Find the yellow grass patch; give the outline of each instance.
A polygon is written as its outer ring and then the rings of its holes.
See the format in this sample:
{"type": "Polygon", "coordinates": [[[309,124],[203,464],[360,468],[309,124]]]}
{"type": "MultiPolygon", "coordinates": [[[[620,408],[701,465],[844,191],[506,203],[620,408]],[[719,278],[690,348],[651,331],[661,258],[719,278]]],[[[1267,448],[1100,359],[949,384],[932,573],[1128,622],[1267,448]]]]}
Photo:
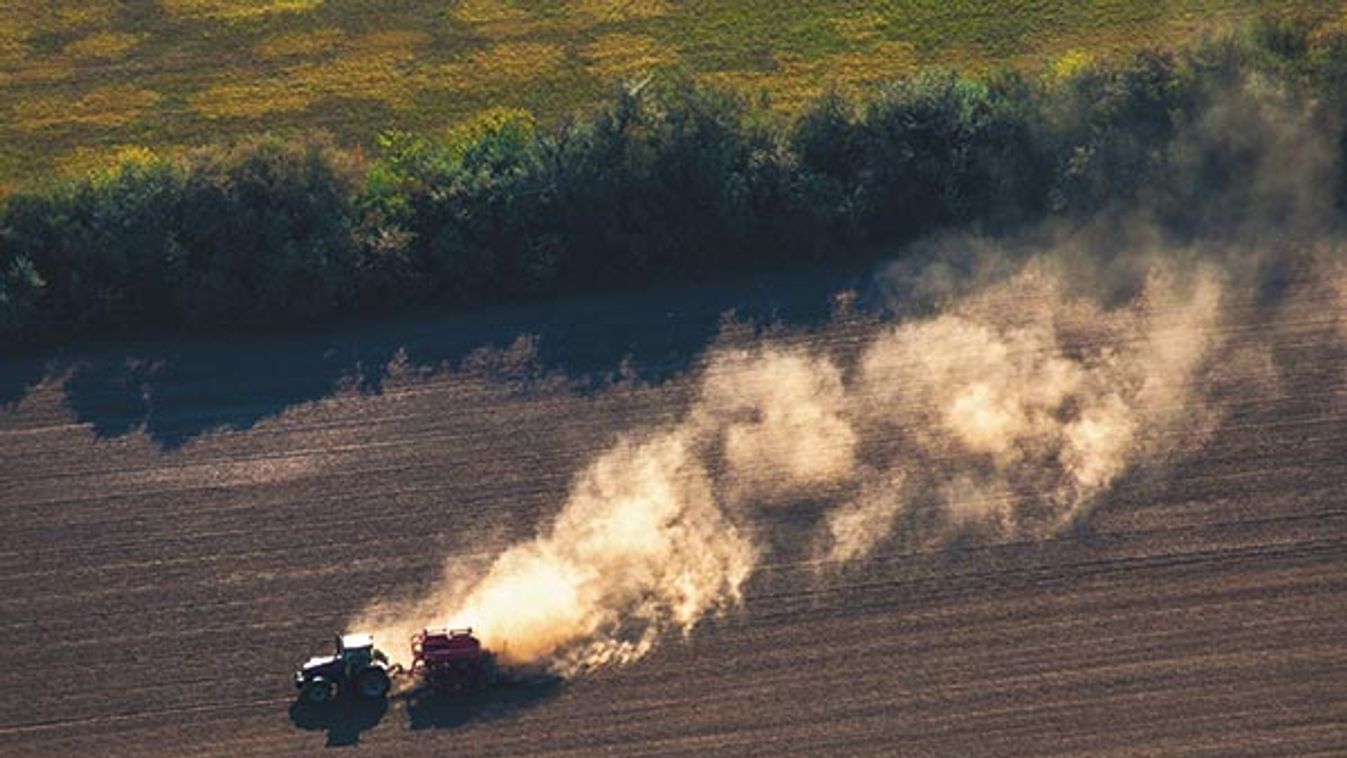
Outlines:
{"type": "Polygon", "coordinates": [[[506,42],[475,52],[465,62],[445,64],[438,69],[436,78],[429,84],[438,89],[461,90],[480,85],[498,86],[504,84],[525,84],[557,68],[566,61],[566,51],[562,46],[548,43],[506,42]]]}
{"type": "Polygon", "coordinates": [[[26,64],[30,53],[29,40],[36,35],[51,33],[76,31],[82,28],[107,26],[117,9],[116,0],[43,0],[39,3],[32,0],[0,0],[0,66],[16,68],[26,64]]]}
{"type": "Polygon", "coordinates": [[[343,55],[325,64],[303,66],[293,71],[289,79],[291,88],[306,91],[313,99],[342,98],[382,101],[397,109],[412,108],[414,95],[423,88],[424,74],[420,69],[410,70],[407,65],[415,56],[390,52],[381,52],[363,56],[343,55]]]}
{"type": "Polygon", "coordinates": [[[19,65],[28,55],[28,48],[24,41],[24,36],[15,19],[0,16],[0,66],[10,66],[19,65]]]}
{"type": "Polygon", "coordinates": [[[75,72],[73,64],[66,60],[48,58],[27,63],[23,68],[9,73],[0,72],[0,83],[29,84],[45,84],[63,81],[73,78],[75,72]]]}
{"type": "Polygon", "coordinates": [[[1088,52],[1080,50],[1073,50],[1065,53],[1052,62],[1048,68],[1048,76],[1058,80],[1064,80],[1070,78],[1079,72],[1086,69],[1094,63],[1096,57],[1088,52]]]}
{"type": "MultiPolygon", "coordinates": [[[[336,98],[382,101],[397,109],[413,107],[415,94],[426,87],[428,75],[424,67],[416,66],[417,51],[430,41],[429,34],[409,30],[391,30],[368,34],[335,45],[336,56],[327,60],[311,60],[288,68],[279,76],[255,81],[222,83],[192,98],[191,105],[197,112],[210,118],[258,118],[271,113],[300,111],[323,99],[336,98]]],[[[288,45],[303,45],[315,41],[311,37],[301,40],[297,38],[280,41],[277,47],[283,50],[288,45]]],[[[339,33],[330,33],[318,38],[339,42],[339,33]]]]}
{"type": "Polygon", "coordinates": [[[471,24],[488,24],[523,20],[528,17],[528,13],[505,0],[460,0],[452,13],[453,17],[463,22],[471,24]]]}
{"type": "Polygon", "coordinates": [[[578,14],[599,23],[614,23],[652,18],[666,15],[676,10],[675,5],[667,0],[571,0],[567,6],[568,13],[578,14]]]}
{"type": "Polygon", "coordinates": [[[318,57],[338,49],[345,38],[345,33],[338,29],[321,29],[310,32],[286,32],[267,37],[254,46],[254,52],[263,59],[273,59],[291,57],[318,57]]]}
{"type": "Polygon", "coordinates": [[[601,24],[640,21],[666,15],[677,10],[676,5],[668,0],[565,0],[564,4],[550,12],[539,11],[533,12],[507,0],[458,0],[450,14],[455,21],[471,26],[474,33],[491,40],[521,39],[543,35],[551,37],[561,34],[572,35],[580,33],[601,24]]]}
{"type": "Polygon", "coordinates": [[[111,146],[82,146],[58,156],[55,160],[55,171],[57,175],[67,178],[92,178],[96,180],[114,178],[127,166],[144,166],[156,161],[159,157],[152,149],[143,146],[130,144],[111,146]]]}
{"type": "Polygon", "coordinates": [[[62,51],[66,56],[78,60],[109,60],[122,57],[142,41],[139,35],[107,31],[96,33],[67,45],[62,51]]]}
{"type": "Polygon", "coordinates": [[[1337,37],[1347,36],[1347,8],[1345,8],[1335,17],[1330,17],[1324,20],[1314,31],[1311,36],[1311,44],[1317,47],[1321,47],[1332,42],[1337,37]]]}
{"type": "Polygon", "coordinates": [[[852,96],[875,85],[916,70],[920,62],[917,52],[910,43],[900,40],[887,40],[876,44],[867,49],[844,53],[813,63],[814,67],[824,86],[852,96]]]}
{"type": "Polygon", "coordinates": [[[770,93],[772,106],[778,110],[790,112],[797,109],[822,94],[824,90],[812,74],[814,63],[800,56],[788,55],[777,55],[774,60],[774,67],[769,70],[731,71],[710,72],[698,77],[702,82],[715,87],[729,88],[750,96],[756,96],[765,92],[770,93]]]}
{"type": "Polygon", "coordinates": [[[0,36],[15,34],[22,38],[36,34],[75,30],[81,27],[107,26],[119,10],[119,0],[5,0],[0,6],[0,36]]]}
{"type": "Polygon", "coordinates": [[[15,108],[15,115],[18,126],[26,131],[35,131],[56,126],[87,126],[110,127],[122,126],[138,118],[142,112],[159,101],[162,95],[151,90],[125,86],[99,88],[72,102],[65,96],[48,96],[26,99],[15,108]]]}
{"type": "Polygon", "coordinates": [[[603,36],[583,49],[583,57],[589,61],[589,70],[601,79],[611,80],[638,76],[654,68],[675,63],[679,60],[676,52],[649,36],[625,33],[616,33],[603,36]]]}
{"type": "Polygon", "coordinates": [[[701,80],[715,86],[727,87],[751,96],[769,93],[772,107],[783,112],[797,112],[830,91],[853,97],[918,68],[921,60],[912,44],[899,40],[885,40],[851,51],[813,59],[789,55],[775,56],[775,65],[770,70],[725,71],[702,75],[701,80]]]}
{"type": "Polygon", "coordinates": [[[298,89],[285,79],[272,78],[243,83],[226,83],[214,86],[192,96],[189,100],[191,108],[201,115],[211,119],[232,118],[259,118],[272,113],[300,111],[309,106],[315,98],[309,93],[298,89]]]}
{"type": "Polygon", "coordinates": [[[59,0],[48,5],[52,8],[53,21],[61,28],[109,24],[120,8],[120,3],[116,0],[59,0]]]}
{"type": "Polygon", "coordinates": [[[352,54],[369,53],[394,52],[414,56],[417,49],[421,48],[430,42],[430,35],[422,31],[402,29],[403,30],[388,30],[366,34],[351,40],[346,47],[347,51],[352,54]]]}
{"type": "Polygon", "coordinates": [[[460,0],[450,15],[457,22],[470,26],[474,34],[495,41],[524,38],[544,34],[555,34],[561,32],[572,32],[579,28],[576,17],[550,17],[533,14],[504,0],[460,0]]]}
{"type": "Polygon", "coordinates": [[[833,21],[833,26],[841,37],[853,42],[874,42],[880,40],[887,21],[881,13],[870,11],[860,11],[841,16],[833,21]]]}
{"type": "MultiPolygon", "coordinates": [[[[953,48],[943,50],[936,60],[938,64],[976,74],[984,73],[998,65],[1010,64],[1018,68],[1041,71],[1048,66],[1047,75],[1051,76],[1060,57],[1078,51],[1086,51],[1091,64],[1125,60],[1143,46],[1153,49],[1171,48],[1207,35],[1221,34],[1241,19],[1250,17],[1227,8],[1207,12],[1166,13],[1122,25],[1090,26],[1068,30],[1060,34],[1027,39],[1025,51],[1007,60],[991,59],[976,51],[953,48]]],[[[1067,68],[1080,61],[1066,60],[1067,68]]]]}
{"type": "Polygon", "coordinates": [[[330,61],[300,66],[290,71],[289,81],[293,87],[309,92],[314,99],[330,97],[383,101],[395,109],[406,109],[413,106],[416,93],[425,88],[429,77],[425,68],[417,65],[417,51],[430,41],[429,35],[418,31],[399,30],[369,34],[351,40],[340,55],[330,61]]]}
{"type": "Polygon", "coordinates": [[[563,64],[566,58],[566,51],[561,45],[536,42],[506,42],[472,54],[469,63],[473,74],[480,75],[497,82],[515,82],[533,79],[563,64]]]}
{"type": "Polygon", "coordinates": [[[234,22],[254,20],[277,14],[304,13],[311,11],[321,5],[324,0],[159,0],[161,4],[168,12],[179,16],[210,19],[227,22],[234,22]]]}

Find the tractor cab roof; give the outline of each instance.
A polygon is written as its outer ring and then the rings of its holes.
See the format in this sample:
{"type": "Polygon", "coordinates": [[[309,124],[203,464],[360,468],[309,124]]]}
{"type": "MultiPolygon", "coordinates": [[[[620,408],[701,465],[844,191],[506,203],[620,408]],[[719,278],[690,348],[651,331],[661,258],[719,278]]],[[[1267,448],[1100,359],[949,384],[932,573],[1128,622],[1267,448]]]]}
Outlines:
{"type": "Polygon", "coordinates": [[[372,648],[373,644],[373,639],[372,635],[363,633],[341,635],[339,638],[339,645],[342,650],[356,650],[368,648],[372,648]]]}
{"type": "Polygon", "coordinates": [[[339,660],[337,656],[313,656],[301,665],[301,669],[306,671],[312,669],[324,668],[330,666],[339,660]]]}

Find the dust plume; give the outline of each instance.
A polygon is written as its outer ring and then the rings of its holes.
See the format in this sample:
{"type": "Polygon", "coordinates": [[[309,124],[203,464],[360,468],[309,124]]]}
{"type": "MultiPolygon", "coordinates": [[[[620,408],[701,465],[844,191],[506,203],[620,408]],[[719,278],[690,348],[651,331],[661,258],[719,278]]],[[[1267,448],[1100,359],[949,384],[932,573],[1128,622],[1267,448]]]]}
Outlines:
{"type": "Polygon", "coordinates": [[[705,613],[737,601],[756,560],[755,550],[718,507],[707,468],[696,451],[697,440],[684,430],[674,430],[641,439],[625,439],[591,464],[577,477],[565,506],[554,523],[536,538],[504,551],[476,584],[417,604],[423,611],[411,625],[395,628],[387,624],[388,609],[377,609],[369,620],[383,637],[396,639],[438,619],[477,629],[485,644],[511,664],[546,660],[554,671],[569,672],[608,663],[621,663],[641,657],[669,627],[689,631],[705,613]]]}
{"type": "Polygon", "coordinates": [[[714,353],[702,376],[700,393],[688,424],[722,443],[726,499],[734,504],[782,502],[814,489],[844,483],[852,477],[856,464],[857,438],[849,419],[848,397],[840,369],[830,360],[801,350],[769,345],[752,349],[723,349],[714,353]]]}
{"type": "Polygon", "coordinates": [[[1107,309],[1090,298],[1070,295],[1063,277],[1049,260],[1036,260],[1004,282],[953,302],[938,315],[881,329],[861,353],[852,389],[850,417],[864,438],[871,465],[855,498],[829,513],[826,558],[835,561],[861,557],[889,536],[898,515],[920,503],[927,523],[942,531],[984,528],[1000,533],[1048,536],[1086,516],[1098,497],[1128,468],[1197,442],[1211,429],[1218,415],[1199,390],[1201,372],[1223,342],[1220,327],[1223,284],[1215,268],[1185,275],[1157,266],[1149,271],[1137,296],[1121,307],[1107,309]]]}
{"type": "Polygon", "coordinates": [[[735,606],[759,559],[759,548],[739,519],[740,503],[761,493],[774,500],[846,479],[851,468],[854,437],[844,418],[845,394],[837,367],[799,351],[782,348],[718,352],[704,371],[699,398],[682,423],[673,428],[628,436],[586,467],[575,480],[558,517],[534,539],[505,550],[471,585],[451,579],[464,573],[461,565],[446,565],[443,590],[406,606],[377,605],[368,609],[352,625],[372,630],[378,639],[404,639],[425,625],[471,626],[507,664],[543,664],[551,671],[565,674],[642,657],[669,629],[688,633],[705,615],[735,606]]]}
{"type": "Polygon", "coordinates": [[[706,613],[735,601],[756,560],[755,550],[718,508],[708,472],[695,451],[696,441],[678,429],[641,442],[623,441],[582,472],[555,525],[535,540],[508,550],[448,615],[481,628],[485,642],[508,660],[526,662],[549,658],[566,670],[635,659],[647,652],[667,626],[688,631],[706,613]]]}
{"type": "Polygon", "coordinates": [[[954,296],[933,314],[886,324],[830,324],[823,331],[850,329],[847,348],[831,351],[804,346],[834,342],[773,338],[725,340],[711,349],[697,374],[692,403],[676,425],[630,433],[578,473],[556,518],[532,539],[508,548],[467,583],[461,565],[446,566],[443,590],[407,606],[371,608],[355,623],[386,639],[404,638],[424,625],[472,626],[507,663],[539,665],[562,675],[638,659],[670,631],[687,634],[706,616],[735,608],[768,546],[752,515],[760,509],[809,502],[820,510],[814,560],[827,570],[863,557],[904,528],[907,537],[943,539],[958,532],[1045,537],[1076,524],[1123,473],[1199,444],[1219,415],[1202,391],[1204,373],[1223,348],[1221,269],[1203,266],[1183,273],[1159,263],[1148,267],[1132,299],[1111,308],[1072,290],[1057,259],[1044,257],[973,293],[954,296]]]}

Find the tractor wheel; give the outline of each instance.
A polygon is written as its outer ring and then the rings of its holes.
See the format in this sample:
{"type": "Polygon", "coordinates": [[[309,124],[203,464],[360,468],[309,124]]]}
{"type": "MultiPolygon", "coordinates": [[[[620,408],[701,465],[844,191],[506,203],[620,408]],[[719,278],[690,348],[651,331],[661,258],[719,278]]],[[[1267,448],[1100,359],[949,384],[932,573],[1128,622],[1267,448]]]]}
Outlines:
{"type": "Polygon", "coordinates": [[[305,684],[301,692],[302,698],[307,702],[315,704],[321,704],[330,701],[333,697],[335,693],[335,687],[332,681],[321,679],[312,679],[305,684]]]}
{"type": "Polygon", "coordinates": [[[493,656],[485,656],[477,662],[474,672],[473,683],[475,688],[480,690],[487,689],[497,684],[498,678],[498,671],[493,656]]]}
{"type": "Polygon", "coordinates": [[[381,698],[386,696],[390,689],[391,683],[389,676],[382,668],[371,668],[360,674],[357,680],[357,690],[363,696],[369,698],[381,698]]]}

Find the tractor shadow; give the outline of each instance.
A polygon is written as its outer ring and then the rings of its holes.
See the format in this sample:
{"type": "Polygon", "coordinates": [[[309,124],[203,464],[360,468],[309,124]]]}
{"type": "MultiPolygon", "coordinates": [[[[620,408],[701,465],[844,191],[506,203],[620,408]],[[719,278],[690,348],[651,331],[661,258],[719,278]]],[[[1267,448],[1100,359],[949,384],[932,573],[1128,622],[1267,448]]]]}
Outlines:
{"type": "Polygon", "coordinates": [[[319,704],[296,700],[289,709],[290,720],[295,727],[307,731],[322,731],[327,733],[327,747],[344,747],[357,745],[362,733],[377,726],[388,712],[389,700],[381,698],[337,697],[334,701],[319,704]]]}
{"type": "Polygon", "coordinates": [[[520,711],[540,705],[558,696],[562,691],[564,680],[559,677],[540,677],[496,686],[481,692],[458,694],[436,694],[427,690],[414,690],[397,697],[404,702],[410,728],[414,730],[439,729],[459,729],[474,723],[506,718],[520,711]]]}

